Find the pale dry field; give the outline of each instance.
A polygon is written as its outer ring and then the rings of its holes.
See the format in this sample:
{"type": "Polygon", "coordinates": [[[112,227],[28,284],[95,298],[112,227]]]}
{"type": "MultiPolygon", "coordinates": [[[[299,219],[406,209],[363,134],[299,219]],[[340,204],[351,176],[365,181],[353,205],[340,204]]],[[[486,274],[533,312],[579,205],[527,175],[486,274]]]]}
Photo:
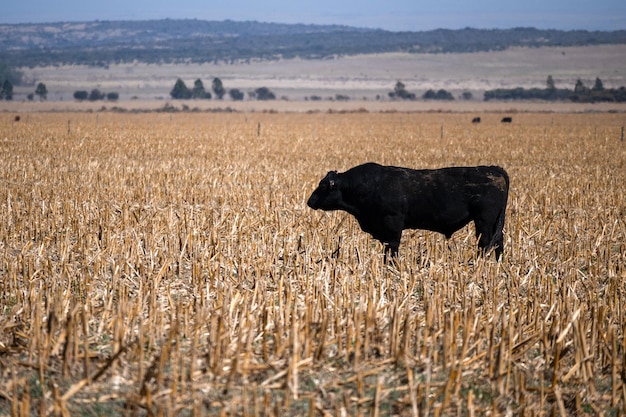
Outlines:
{"type": "MultiPolygon", "coordinates": [[[[92,91],[95,87],[106,93],[115,92],[120,94],[119,107],[132,106],[134,101],[163,101],[171,99],[169,94],[179,76],[191,89],[195,80],[201,79],[206,89],[210,89],[213,77],[219,77],[227,90],[235,87],[245,93],[267,86],[278,97],[298,102],[314,95],[326,100],[339,94],[347,96],[352,100],[387,100],[397,81],[402,81],[408,90],[421,97],[427,89],[446,89],[458,97],[465,91],[470,91],[479,102],[485,90],[500,88],[545,88],[548,75],[552,76],[558,88],[573,88],[578,78],[590,87],[599,76],[607,89],[626,86],[626,45],[599,45],[594,46],[559,48],[515,48],[504,51],[457,54],[409,54],[395,53],[338,57],[322,60],[303,60],[297,59],[226,64],[205,64],[149,65],[141,63],[110,65],[106,68],[78,66],[21,68],[30,85],[15,88],[16,101],[24,101],[27,93],[33,93],[38,82],[45,83],[49,92],[47,100],[63,104],[73,101],[73,93],[78,90],[92,91]]],[[[227,98],[223,102],[210,100],[212,107],[232,103],[227,98]]],[[[99,102],[110,107],[116,104],[99,102]]]]}
{"type": "Polygon", "coordinates": [[[398,415],[402,416],[545,415],[618,415],[626,413],[626,196],[626,144],[621,138],[625,114],[515,114],[511,125],[499,124],[500,114],[482,114],[483,122],[473,126],[465,113],[272,114],[268,113],[195,114],[29,113],[16,123],[10,113],[0,117],[0,415],[398,415]],[[511,179],[503,261],[476,257],[476,240],[470,225],[447,241],[441,234],[405,230],[397,264],[384,265],[381,245],[360,230],[348,214],[314,212],[304,202],[328,169],[343,170],[369,160],[411,167],[487,164],[503,165],[511,179]]]}
{"type": "Polygon", "coordinates": [[[27,117],[30,113],[53,112],[113,112],[124,113],[159,112],[174,113],[179,112],[202,113],[331,113],[390,112],[413,113],[417,112],[446,113],[468,113],[478,115],[482,113],[534,113],[538,112],[549,113],[594,113],[599,112],[626,113],[626,103],[592,103],[517,101],[440,101],[436,100],[422,101],[384,101],[362,100],[336,101],[325,100],[317,101],[299,101],[279,100],[263,101],[249,100],[236,102],[230,101],[198,100],[130,100],[117,102],[35,101],[0,101],[0,112],[6,113],[6,117],[10,118],[16,115],[27,117]]]}

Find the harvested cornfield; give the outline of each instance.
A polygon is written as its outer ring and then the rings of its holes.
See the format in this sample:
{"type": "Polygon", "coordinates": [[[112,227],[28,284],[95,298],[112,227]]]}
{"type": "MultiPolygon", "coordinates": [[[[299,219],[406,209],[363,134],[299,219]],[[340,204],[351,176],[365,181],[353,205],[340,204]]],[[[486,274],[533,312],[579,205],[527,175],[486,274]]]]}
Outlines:
{"type": "Polygon", "coordinates": [[[625,114],[513,114],[512,124],[501,125],[502,114],[482,114],[478,125],[466,113],[326,113],[304,114],[238,113],[118,113],[61,113],[3,114],[0,130],[0,415],[258,415],[273,416],[330,415],[470,416],[479,415],[617,415],[626,413],[626,144],[622,138],[625,114]],[[405,231],[396,264],[383,263],[383,246],[361,230],[348,213],[311,211],[304,203],[321,178],[332,168],[342,171],[365,161],[419,168],[493,163],[505,167],[511,178],[503,260],[478,256],[472,224],[448,239],[426,231],[405,231]]]}

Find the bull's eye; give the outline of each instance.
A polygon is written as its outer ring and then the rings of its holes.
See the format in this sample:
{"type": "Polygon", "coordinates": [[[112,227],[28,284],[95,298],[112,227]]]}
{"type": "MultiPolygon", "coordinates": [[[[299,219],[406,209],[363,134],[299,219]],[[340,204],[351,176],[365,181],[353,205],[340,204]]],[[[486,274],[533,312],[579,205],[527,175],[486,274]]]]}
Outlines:
{"type": "Polygon", "coordinates": [[[329,183],[329,185],[331,189],[334,188],[335,184],[335,181],[334,180],[330,180],[329,183]]]}

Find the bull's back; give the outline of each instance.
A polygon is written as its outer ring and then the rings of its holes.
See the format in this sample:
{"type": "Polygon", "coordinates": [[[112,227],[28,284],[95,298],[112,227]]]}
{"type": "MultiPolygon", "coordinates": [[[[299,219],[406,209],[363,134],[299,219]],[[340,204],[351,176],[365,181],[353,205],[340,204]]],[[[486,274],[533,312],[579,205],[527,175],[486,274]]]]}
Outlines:
{"type": "Polygon", "coordinates": [[[411,174],[412,180],[404,184],[405,193],[408,201],[408,208],[405,221],[405,228],[433,230],[448,235],[464,226],[473,220],[485,210],[486,206],[498,210],[506,205],[508,190],[508,175],[502,168],[494,166],[479,166],[475,167],[453,167],[430,170],[414,170],[411,174]]]}
{"type": "Polygon", "coordinates": [[[347,171],[343,175],[350,179],[351,187],[362,198],[366,197],[370,204],[375,205],[382,204],[394,209],[412,211],[412,217],[419,216],[435,217],[438,211],[448,210],[452,207],[467,205],[472,197],[479,198],[485,194],[500,194],[506,199],[508,193],[509,181],[508,175],[505,170],[497,166],[450,167],[435,169],[416,169],[393,166],[385,166],[374,163],[367,163],[355,167],[347,171]]]}

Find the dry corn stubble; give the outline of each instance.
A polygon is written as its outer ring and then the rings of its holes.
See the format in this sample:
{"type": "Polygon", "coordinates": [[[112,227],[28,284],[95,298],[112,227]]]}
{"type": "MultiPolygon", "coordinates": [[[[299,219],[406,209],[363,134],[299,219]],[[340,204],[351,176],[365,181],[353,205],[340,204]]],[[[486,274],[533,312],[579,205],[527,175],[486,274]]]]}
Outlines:
{"type": "Polygon", "coordinates": [[[498,114],[484,114],[480,125],[472,125],[467,114],[190,114],[30,113],[17,123],[7,114],[0,130],[0,412],[21,415],[38,413],[99,415],[103,413],[244,415],[361,414],[366,415],[585,414],[626,412],[625,357],[626,202],[622,192],[626,177],[626,144],[620,141],[623,114],[515,114],[511,125],[500,125],[498,114]],[[485,164],[502,164],[512,177],[502,262],[475,257],[477,244],[470,225],[447,241],[440,235],[422,231],[405,231],[397,265],[383,265],[382,246],[360,230],[356,221],[345,213],[313,212],[304,201],[328,169],[343,170],[368,160],[413,167],[485,164]]]}

